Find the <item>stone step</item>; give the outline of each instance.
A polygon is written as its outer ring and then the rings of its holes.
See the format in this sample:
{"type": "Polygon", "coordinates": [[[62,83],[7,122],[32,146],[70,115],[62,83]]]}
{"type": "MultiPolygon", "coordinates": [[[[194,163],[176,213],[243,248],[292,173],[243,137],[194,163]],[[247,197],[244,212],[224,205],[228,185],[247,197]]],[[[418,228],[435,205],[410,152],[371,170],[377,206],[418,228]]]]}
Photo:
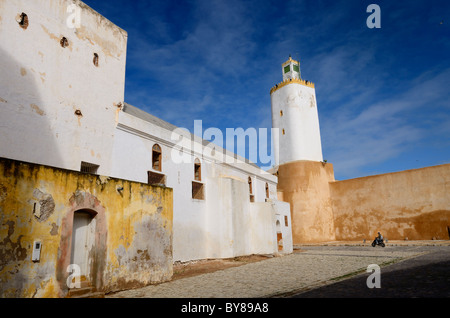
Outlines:
{"type": "Polygon", "coordinates": [[[69,298],[104,298],[105,296],[103,292],[98,292],[95,287],[93,287],[90,281],[84,276],[82,276],[80,280],[80,288],[76,288],[70,289],[66,297],[69,298]]]}
{"type": "Polygon", "coordinates": [[[68,297],[70,298],[75,297],[86,295],[90,293],[94,292],[94,288],[90,287],[83,287],[85,288],[74,289],[70,289],[67,296],[68,297]]]}
{"type": "Polygon", "coordinates": [[[81,281],[80,284],[80,288],[85,288],[92,287],[92,283],[91,285],[90,281],[81,281]]]}
{"type": "Polygon", "coordinates": [[[79,298],[105,298],[105,294],[102,292],[89,292],[89,293],[81,295],[75,296],[71,296],[70,298],[78,299],[79,298]]]}

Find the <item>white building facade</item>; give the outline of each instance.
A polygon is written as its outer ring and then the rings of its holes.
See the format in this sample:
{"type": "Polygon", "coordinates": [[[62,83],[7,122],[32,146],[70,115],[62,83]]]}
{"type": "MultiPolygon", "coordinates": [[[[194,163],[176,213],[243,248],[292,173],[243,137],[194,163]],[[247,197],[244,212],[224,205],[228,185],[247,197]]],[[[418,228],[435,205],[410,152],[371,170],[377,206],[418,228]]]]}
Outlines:
{"type": "Polygon", "coordinates": [[[183,148],[174,138],[176,127],[124,102],[127,33],[80,1],[75,1],[76,11],[67,10],[75,4],[73,0],[4,0],[0,7],[0,157],[55,167],[173,188],[174,197],[173,244],[173,259],[180,262],[210,258],[224,258],[255,254],[291,253],[293,249],[289,203],[277,201],[277,177],[265,172],[255,165],[204,141],[186,134],[183,148]],[[81,24],[75,27],[69,12],[80,12],[81,24]],[[177,160],[177,155],[185,160],[177,160]]]}
{"type": "Polygon", "coordinates": [[[113,156],[113,176],[140,182],[148,182],[174,188],[174,237],[173,245],[174,261],[182,262],[191,260],[213,258],[228,258],[238,256],[256,254],[291,253],[292,249],[290,210],[289,204],[277,201],[277,178],[234,154],[178,128],[131,105],[125,104],[119,116],[115,137],[113,156]]]}
{"type": "Polygon", "coordinates": [[[8,158],[73,170],[80,170],[82,165],[98,174],[109,175],[111,171],[111,154],[114,137],[116,118],[124,97],[127,33],[81,2],[76,5],[80,14],[82,23],[78,29],[69,23],[71,15],[67,10],[73,5],[73,1],[59,0],[6,0],[1,2],[0,38],[0,97],[1,117],[0,134],[1,156],[8,158]]]}

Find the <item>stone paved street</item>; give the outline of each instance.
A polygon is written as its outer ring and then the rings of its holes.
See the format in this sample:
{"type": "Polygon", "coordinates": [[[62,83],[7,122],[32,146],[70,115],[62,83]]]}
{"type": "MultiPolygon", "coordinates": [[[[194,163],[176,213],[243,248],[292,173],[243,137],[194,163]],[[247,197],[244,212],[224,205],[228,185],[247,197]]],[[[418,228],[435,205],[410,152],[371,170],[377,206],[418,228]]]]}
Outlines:
{"type": "Polygon", "coordinates": [[[450,298],[450,247],[446,247],[422,247],[415,249],[418,251],[423,251],[427,253],[394,264],[383,268],[380,275],[381,288],[375,288],[371,289],[367,288],[366,281],[371,273],[364,273],[342,281],[309,291],[292,295],[293,298],[450,298]]]}
{"type": "MultiPolygon", "coordinates": [[[[287,256],[270,258],[263,261],[209,273],[133,290],[107,295],[108,298],[254,298],[281,297],[339,297],[343,296],[356,297],[373,296],[377,291],[369,290],[366,285],[366,279],[370,274],[366,272],[368,266],[375,263],[381,267],[382,288],[378,295],[382,295],[383,288],[391,290],[398,286],[415,290],[410,276],[405,276],[406,282],[397,274],[403,269],[405,274],[413,270],[424,275],[422,279],[438,285],[424,285],[431,289],[444,289],[448,294],[448,275],[441,271],[448,267],[450,259],[450,247],[447,241],[440,241],[442,246],[428,246],[410,244],[389,244],[384,248],[379,247],[373,248],[366,244],[364,246],[340,244],[324,246],[301,246],[301,251],[287,256]],[[433,277],[434,261],[439,272],[439,277],[433,277]],[[394,281],[388,282],[389,277],[395,277],[394,281]],[[337,285],[348,281],[350,285],[337,285]],[[423,273],[424,265],[427,271],[423,273]],[[331,286],[338,288],[333,290],[331,286]]],[[[405,294],[415,297],[414,293],[405,294]]],[[[431,296],[440,294],[435,292],[431,296]]]]}

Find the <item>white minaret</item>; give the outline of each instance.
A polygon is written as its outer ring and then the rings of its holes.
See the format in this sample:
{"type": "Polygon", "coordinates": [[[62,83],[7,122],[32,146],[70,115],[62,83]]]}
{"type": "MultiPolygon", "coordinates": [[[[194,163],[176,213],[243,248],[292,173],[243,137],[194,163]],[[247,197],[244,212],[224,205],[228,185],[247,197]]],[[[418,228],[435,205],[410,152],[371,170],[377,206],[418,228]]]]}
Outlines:
{"type": "Polygon", "coordinates": [[[283,81],[271,89],[272,119],[272,124],[273,128],[278,128],[279,132],[279,136],[274,138],[275,164],[278,166],[289,162],[302,160],[322,162],[323,160],[320,131],[315,89],[314,84],[301,79],[300,67],[300,63],[289,57],[288,61],[282,64],[283,81]]]}

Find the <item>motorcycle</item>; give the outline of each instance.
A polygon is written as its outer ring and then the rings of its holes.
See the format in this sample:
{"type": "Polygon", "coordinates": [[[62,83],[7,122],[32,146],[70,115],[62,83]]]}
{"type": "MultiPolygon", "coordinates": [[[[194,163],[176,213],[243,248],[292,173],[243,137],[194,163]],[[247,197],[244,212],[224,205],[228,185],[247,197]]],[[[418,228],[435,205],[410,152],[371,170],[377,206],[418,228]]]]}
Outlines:
{"type": "Polygon", "coordinates": [[[372,242],[372,247],[376,247],[378,245],[382,247],[385,247],[385,244],[383,239],[379,240],[381,239],[374,238],[376,239],[372,242]]]}

